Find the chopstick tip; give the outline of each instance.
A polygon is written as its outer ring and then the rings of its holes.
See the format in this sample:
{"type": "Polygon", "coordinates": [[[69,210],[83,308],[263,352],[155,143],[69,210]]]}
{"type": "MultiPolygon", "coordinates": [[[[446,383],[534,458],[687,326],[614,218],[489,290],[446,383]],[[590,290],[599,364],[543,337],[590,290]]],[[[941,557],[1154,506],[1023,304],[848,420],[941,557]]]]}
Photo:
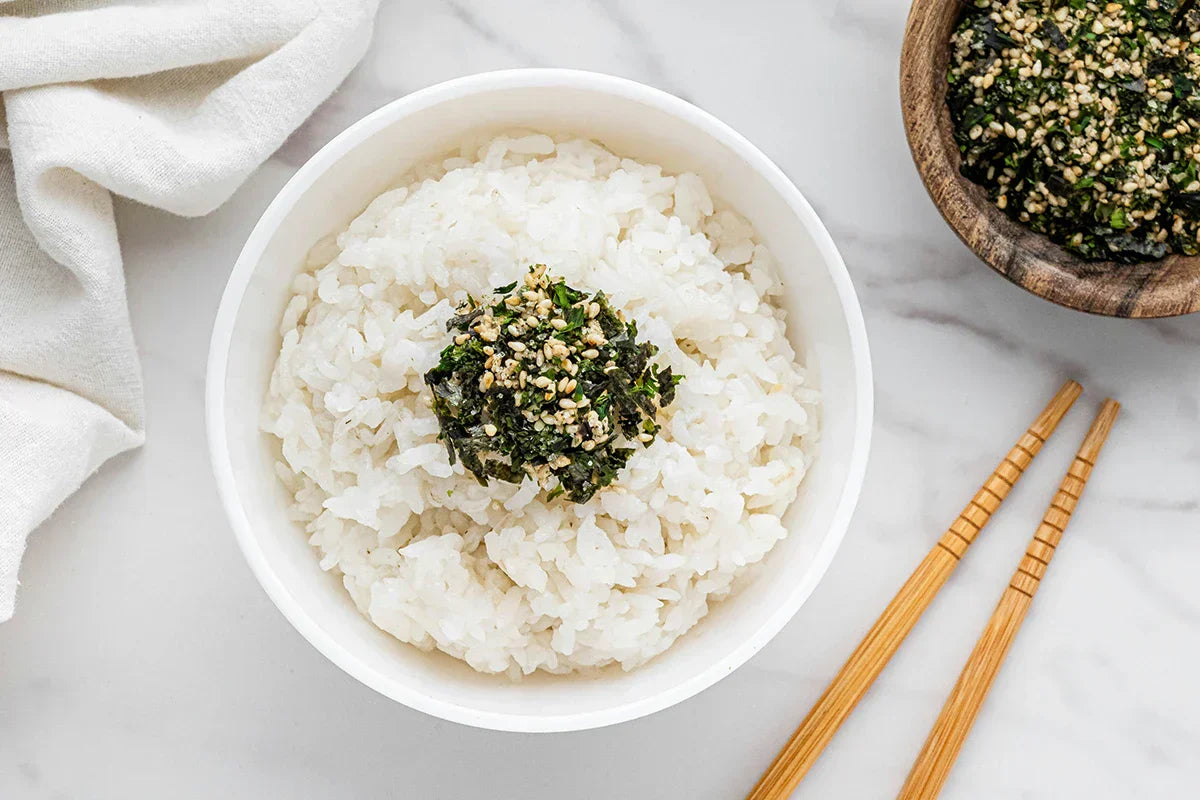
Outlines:
{"type": "Polygon", "coordinates": [[[1028,430],[1043,440],[1049,437],[1083,391],[1082,386],[1074,380],[1067,380],[1057,392],[1028,430]]]}
{"type": "Polygon", "coordinates": [[[1110,426],[1121,409],[1121,403],[1110,397],[1105,399],[1098,414],[1098,422],[1100,418],[1105,419],[1110,426]]]}
{"type": "Polygon", "coordinates": [[[1084,457],[1094,462],[1105,442],[1111,430],[1121,406],[1119,402],[1111,398],[1106,398],[1091,425],[1079,451],[1079,455],[1084,457]]]}

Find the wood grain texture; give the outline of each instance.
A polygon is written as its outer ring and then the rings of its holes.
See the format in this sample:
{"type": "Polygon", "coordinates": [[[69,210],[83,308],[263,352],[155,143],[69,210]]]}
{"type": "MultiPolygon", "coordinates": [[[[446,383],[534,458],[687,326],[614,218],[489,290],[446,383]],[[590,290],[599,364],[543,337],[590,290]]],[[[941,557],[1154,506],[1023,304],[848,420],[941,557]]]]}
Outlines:
{"type": "Polygon", "coordinates": [[[1018,632],[1083,490],[1119,410],[1119,404],[1109,398],[1103,405],[1053,499],[996,609],[986,626],[931,731],[899,795],[899,800],[933,800],[940,792],[1018,632]]]}
{"type": "Polygon", "coordinates": [[[908,19],[901,57],[900,93],[907,138],[918,171],[934,204],[962,241],[997,272],[1032,293],[1067,307],[1098,314],[1122,317],[1168,317],[1200,311],[1200,257],[1172,256],[1160,261],[1129,265],[1083,261],[1044,237],[1011,220],[987,198],[985,190],[959,174],[960,158],[945,100],[950,35],[962,7],[962,0],[913,0],[908,19]]]}
{"type": "Polygon", "coordinates": [[[1068,380],[1047,405],[903,585],[748,796],[749,800],[780,800],[790,795],[873,683],[949,577],[972,542],[1002,502],[1082,391],[1078,383],[1068,380]]]}

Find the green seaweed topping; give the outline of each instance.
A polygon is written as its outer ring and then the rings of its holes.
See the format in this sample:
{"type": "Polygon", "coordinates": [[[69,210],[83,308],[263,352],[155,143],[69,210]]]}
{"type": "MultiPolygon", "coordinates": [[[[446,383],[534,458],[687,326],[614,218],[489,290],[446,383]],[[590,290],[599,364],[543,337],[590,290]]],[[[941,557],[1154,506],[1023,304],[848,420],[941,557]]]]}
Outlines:
{"type": "Polygon", "coordinates": [[[973,0],[966,5],[950,41],[951,55],[947,78],[947,100],[964,176],[981,186],[1007,215],[1087,260],[1130,263],[1158,259],[1170,253],[1200,255],[1200,210],[1192,198],[1200,192],[1200,5],[1194,0],[1103,0],[973,0]]]}
{"type": "Polygon", "coordinates": [[[612,307],[603,291],[590,295],[546,274],[545,265],[534,265],[523,280],[496,288],[492,296],[479,301],[469,297],[446,325],[454,340],[441,353],[438,365],[424,375],[452,465],[458,460],[485,486],[491,478],[516,483],[531,475],[547,490],[547,500],[562,496],[573,502],[588,502],[600,488],[611,485],[634,451],[632,445],[650,446],[659,432],[658,413],[673,402],[680,376],[650,361],[658,350],[652,343],[637,341],[637,324],[612,307]]]}

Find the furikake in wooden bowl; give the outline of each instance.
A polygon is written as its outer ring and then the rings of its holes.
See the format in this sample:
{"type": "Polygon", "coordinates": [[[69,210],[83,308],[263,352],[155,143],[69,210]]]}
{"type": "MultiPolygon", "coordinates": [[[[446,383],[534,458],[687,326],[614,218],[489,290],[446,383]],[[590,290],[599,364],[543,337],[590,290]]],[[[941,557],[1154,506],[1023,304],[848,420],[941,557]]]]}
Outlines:
{"type": "Polygon", "coordinates": [[[1200,310],[1200,11],[1193,0],[1088,1],[1084,0],[914,0],[903,51],[901,91],[907,131],[916,164],[934,201],[961,238],[996,270],[1030,291],[1076,309],[1117,316],[1168,316],[1200,310]]]}

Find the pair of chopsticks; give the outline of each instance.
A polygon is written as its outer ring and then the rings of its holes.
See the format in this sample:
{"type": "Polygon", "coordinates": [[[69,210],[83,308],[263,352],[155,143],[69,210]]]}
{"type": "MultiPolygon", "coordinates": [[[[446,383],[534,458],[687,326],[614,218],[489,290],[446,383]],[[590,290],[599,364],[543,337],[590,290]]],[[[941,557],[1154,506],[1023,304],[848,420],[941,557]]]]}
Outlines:
{"type": "MultiPolygon", "coordinates": [[[[1048,404],[897,593],[749,795],[747,800],[781,800],[791,794],[903,642],[975,539],[1081,393],[1082,386],[1069,380],[1048,404]]],[[[928,800],[938,795],[1017,634],[1120,408],[1118,403],[1108,398],[1100,409],[1000,601],[978,641],[910,773],[897,800],[928,800]]]]}

